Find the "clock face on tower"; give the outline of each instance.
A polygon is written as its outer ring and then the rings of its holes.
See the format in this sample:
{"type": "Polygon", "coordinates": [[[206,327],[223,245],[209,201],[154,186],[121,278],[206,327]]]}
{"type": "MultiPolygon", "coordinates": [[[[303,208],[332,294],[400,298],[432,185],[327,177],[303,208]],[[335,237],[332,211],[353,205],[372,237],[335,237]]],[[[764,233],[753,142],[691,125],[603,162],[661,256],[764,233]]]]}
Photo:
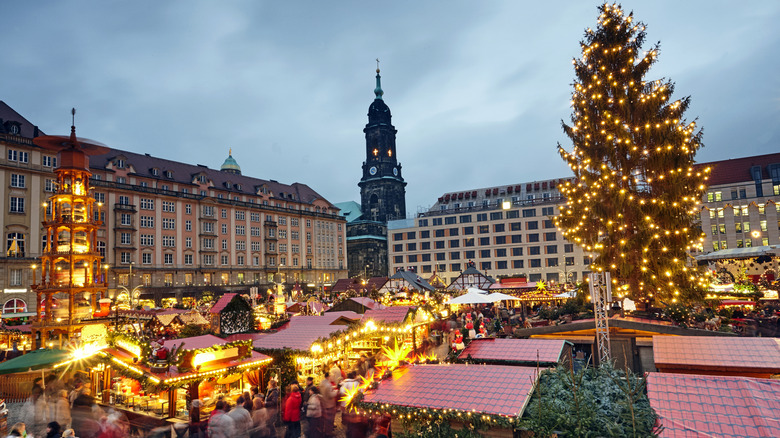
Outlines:
{"type": "Polygon", "coordinates": [[[377,172],[377,168],[374,166],[373,166],[369,169],[369,173],[372,175],[376,175],[377,172]]]}
{"type": "Polygon", "coordinates": [[[394,176],[398,176],[398,170],[397,168],[393,168],[393,172],[394,176]]]}

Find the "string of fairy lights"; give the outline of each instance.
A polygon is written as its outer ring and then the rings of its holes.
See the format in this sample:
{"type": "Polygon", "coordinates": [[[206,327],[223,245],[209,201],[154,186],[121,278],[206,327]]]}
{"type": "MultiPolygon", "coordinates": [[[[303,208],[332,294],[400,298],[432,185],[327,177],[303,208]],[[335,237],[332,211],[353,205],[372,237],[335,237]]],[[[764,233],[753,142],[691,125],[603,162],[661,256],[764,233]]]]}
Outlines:
{"type": "Polygon", "coordinates": [[[599,255],[591,266],[594,271],[610,270],[619,298],[630,294],[640,299],[656,295],[676,302],[681,293],[694,288],[704,288],[708,282],[707,276],[688,264],[687,252],[702,247],[705,238],[693,222],[701,210],[701,202],[711,168],[698,169],[693,167],[693,156],[701,146],[701,132],[695,122],[687,122],[682,118],[689,105],[689,98],[670,101],[675,85],[670,81],[640,79],[658,59],[658,44],[640,54],[645,37],[645,25],[634,21],[632,14],[625,16],[619,4],[603,4],[596,29],[588,29],[581,44],[582,57],[573,60],[576,76],[571,102],[572,109],[571,126],[564,124],[564,130],[575,145],[570,153],[559,145],[560,154],[574,172],[576,181],[564,183],[560,188],[567,201],[554,221],[565,238],[599,255]]]}

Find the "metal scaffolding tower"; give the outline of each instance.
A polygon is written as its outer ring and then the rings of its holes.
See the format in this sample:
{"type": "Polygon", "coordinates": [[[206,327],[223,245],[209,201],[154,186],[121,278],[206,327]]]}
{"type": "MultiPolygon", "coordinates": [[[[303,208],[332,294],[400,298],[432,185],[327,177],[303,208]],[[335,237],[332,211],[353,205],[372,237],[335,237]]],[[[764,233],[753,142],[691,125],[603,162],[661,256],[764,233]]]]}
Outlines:
{"type": "Polygon", "coordinates": [[[598,351],[599,357],[599,364],[605,363],[611,359],[611,351],[609,333],[609,320],[608,313],[609,305],[612,300],[610,272],[589,273],[589,285],[591,298],[594,308],[598,351]]]}

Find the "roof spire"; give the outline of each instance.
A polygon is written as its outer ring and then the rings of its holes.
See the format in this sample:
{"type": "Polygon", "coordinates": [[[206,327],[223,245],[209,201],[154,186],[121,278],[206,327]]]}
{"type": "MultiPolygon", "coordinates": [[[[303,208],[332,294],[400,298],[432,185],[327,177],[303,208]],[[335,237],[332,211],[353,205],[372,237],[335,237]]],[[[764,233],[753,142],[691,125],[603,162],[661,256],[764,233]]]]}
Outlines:
{"type": "Polygon", "coordinates": [[[232,156],[232,148],[229,148],[229,156],[232,156]]]}
{"type": "Polygon", "coordinates": [[[376,62],[377,62],[376,77],[376,87],[374,91],[376,98],[382,100],[383,92],[382,88],[381,87],[381,79],[379,65],[379,60],[377,57],[376,62]]]}
{"type": "Polygon", "coordinates": [[[75,147],[77,143],[76,144],[77,140],[75,132],[75,116],[76,112],[75,108],[72,108],[71,112],[72,116],[72,122],[70,138],[71,142],[73,146],[71,147],[75,147]]]}

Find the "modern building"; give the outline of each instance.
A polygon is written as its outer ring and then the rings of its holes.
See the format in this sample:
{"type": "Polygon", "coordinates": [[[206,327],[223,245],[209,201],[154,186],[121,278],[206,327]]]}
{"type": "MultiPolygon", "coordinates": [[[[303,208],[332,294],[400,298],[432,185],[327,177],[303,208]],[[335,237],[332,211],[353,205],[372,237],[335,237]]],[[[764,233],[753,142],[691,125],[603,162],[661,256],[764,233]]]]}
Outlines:
{"type": "Polygon", "coordinates": [[[575,245],[566,241],[553,224],[551,217],[558,213],[558,208],[564,201],[557,187],[564,179],[549,180],[476,189],[445,194],[426,212],[413,219],[392,220],[388,222],[389,262],[391,273],[403,269],[428,277],[435,273],[449,284],[465,270],[470,261],[474,261],[476,269],[490,277],[526,275],[529,281],[543,280],[559,283],[580,281],[589,271],[591,256],[575,245]]]}
{"type": "Polygon", "coordinates": [[[406,183],[402,176],[401,166],[397,159],[396,146],[396,135],[397,131],[391,122],[391,111],[383,99],[380,71],[377,68],[375,98],[368,109],[368,122],[364,129],[366,145],[366,159],[362,165],[362,176],[359,183],[361,198],[360,215],[349,212],[347,231],[347,245],[349,276],[367,278],[378,276],[386,276],[388,272],[387,257],[387,220],[406,218],[405,195],[406,183]]]}
{"type": "MultiPolygon", "coordinates": [[[[108,266],[109,297],[116,298],[118,290],[129,292],[130,299],[154,299],[158,304],[164,299],[198,295],[203,292],[248,291],[250,285],[267,285],[279,274],[283,281],[317,287],[330,286],[335,280],[346,276],[346,222],[336,207],[307,185],[299,183],[288,184],[244,176],[231,152],[220,170],[111,148],[107,153],[90,157],[92,197],[104,206],[98,218],[103,224],[97,231],[96,249],[108,266]]],[[[31,293],[32,269],[46,244],[42,221],[48,207],[43,204],[56,190],[57,182],[54,172],[58,165],[56,154],[36,146],[32,139],[44,133],[0,100],[0,177],[7,188],[0,200],[0,224],[7,239],[6,251],[0,259],[0,289],[2,293],[3,316],[34,313],[35,294],[31,293]]]]}
{"type": "Polygon", "coordinates": [[[780,153],[763,155],[696,164],[698,169],[710,167],[709,187],[702,200],[701,225],[706,237],[702,249],[703,253],[729,249],[776,245],[780,244],[780,153]]]}

